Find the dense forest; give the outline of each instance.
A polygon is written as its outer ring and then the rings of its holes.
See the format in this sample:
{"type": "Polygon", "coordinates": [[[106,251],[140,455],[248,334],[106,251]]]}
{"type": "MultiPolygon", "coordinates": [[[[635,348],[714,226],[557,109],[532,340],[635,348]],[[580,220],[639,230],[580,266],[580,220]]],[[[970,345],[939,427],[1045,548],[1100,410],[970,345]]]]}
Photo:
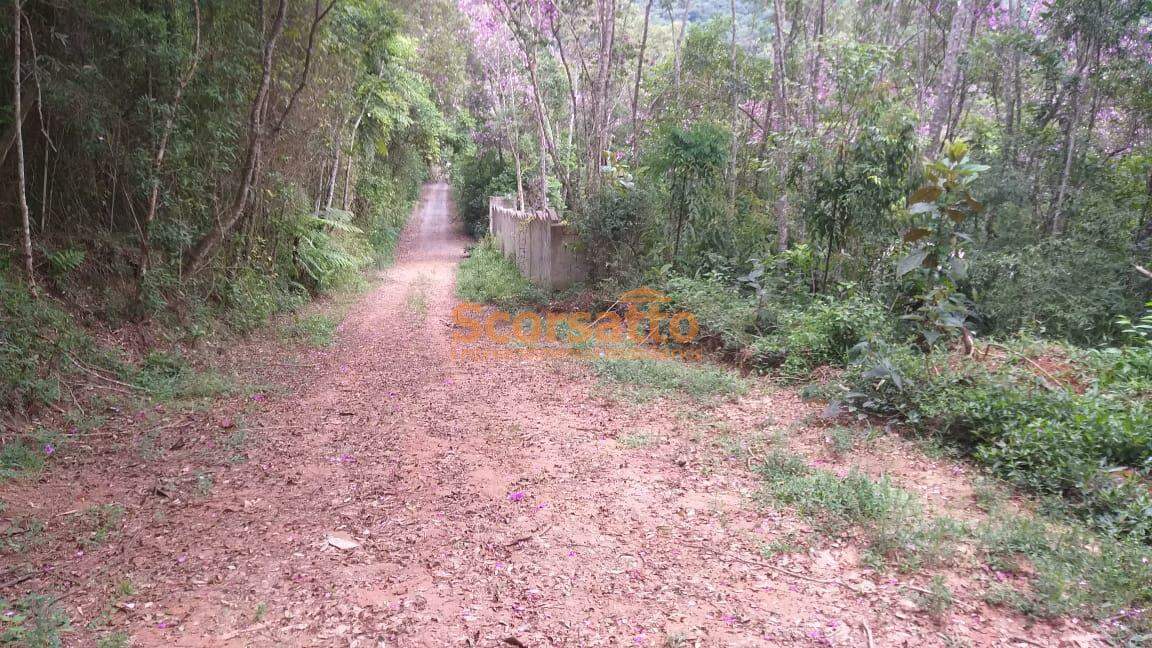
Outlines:
{"type": "Polygon", "coordinates": [[[68,384],[96,371],[130,386],[162,373],[203,341],[245,335],[319,297],[363,283],[363,271],[389,263],[422,184],[431,177],[450,180],[464,229],[479,242],[460,273],[461,297],[540,307],[587,300],[607,306],[624,290],[649,285],[702,322],[700,345],[717,361],[801,390],[833,419],[889,427],[945,448],[1016,488],[1073,532],[1020,544],[1045,584],[1036,595],[996,601],[1035,615],[1077,614],[1113,624],[1115,637],[1147,639],[1152,516],[1152,4],[1145,0],[426,0],[148,0],[11,0],[2,24],[3,223],[0,251],[0,389],[5,423],[4,477],[16,474],[31,444],[26,421],[79,403],[68,384]],[[489,197],[506,195],[518,208],[547,211],[576,231],[592,277],[563,295],[545,295],[522,279],[487,238],[489,197]]]}
{"type": "Polygon", "coordinates": [[[377,1],[328,2],[223,3],[16,2],[9,8],[3,66],[16,74],[5,86],[5,167],[14,181],[4,185],[6,232],[24,232],[5,241],[5,299],[13,309],[24,292],[44,292],[104,323],[151,321],[196,328],[219,316],[242,330],[258,325],[270,314],[341,283],[369,262],[387,257],[428,168],[459,137],[434,95],[440,92],[416,65],[425,59],[420,40],[402,28],[430,9],[377,1]],[[16,287],[17,269],[22,270],[24,286],[16,287]]]}

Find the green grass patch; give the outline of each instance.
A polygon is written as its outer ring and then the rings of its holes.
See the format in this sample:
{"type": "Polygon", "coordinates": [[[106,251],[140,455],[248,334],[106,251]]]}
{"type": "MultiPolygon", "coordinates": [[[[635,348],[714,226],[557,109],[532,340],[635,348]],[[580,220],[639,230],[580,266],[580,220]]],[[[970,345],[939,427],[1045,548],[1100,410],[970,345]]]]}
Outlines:
{"type": "Polygon", "coordinates": [[[657,442],[651,435],[633,432],[621,436],[617,440],[620,445],[629,449],[638,449],[647,447],[657,442]]]}
{"type": "Polygon", "coordinates": [[[65,643],[61,635],[71,631],[71,622],[69,616],[56,604],[57,598],[38,594],[30,594],[19,599],[11,600],[0,598],[0,645],[22,646],[28,648],[57,648],[65,643]]]}
{"type": "Polygon", "coordinates": [[[11,519],[6,529],[0,532],[0,553],[6,553],[10,554],[23,553],[41,544],[44,540],[45,522],[37,518],[29,516],[19,516],[11,519]]]}
{"type": "Polygon", "coordinates": [[[1118,639],[1147,638],[1152,630],[1152,548],[1132,540],[1122,540],[1085,530],[1070,520],[1036,518],[998,514],[976,531],[988,563],[996,571],[1028,576],[1030,580],[1029,588],[1012,588],[1003,584],[992,588],[987,595],[990,601],[1011,606],[1029,614],[1046,617],[1072,615],[1089,618],[1104,623],[1107,631],[1118,639]]]}
{"type": "Polygon", "coordinates": [[[841,528],[847,525],[866,525],[895,520],[902,520],[916,513],[915,501],[911,494],[895,486],[886,478],[877,482],[860,473],[854,471],[842,476],[825,471],[812,471],[794,478],[770,481],[767,489],[774,499],[795,508],[802,514],[814,517],[831,528],[841,528]]]}
{"type": "MultiPolygon", "coordinates": [[[[1123,539],[1092,531],[1070,518],[1003,511],[997,499],[989,503],[994,514],[975,527],[946,517],[927,517],[913,496],[885,479],[873,480],[857,472],[840,475],[811,468],[800,456],[776,449],[766,455],[757,468],[765,481],[765,499],[790,506],[834,533],[852,528],[861,531],[870,543],[863,559],[877,568],[892,567],[905,573],[955,564],[959,556],[970,555],[984,562],[1002,577],[984,595],[989,602],[1010,606],[1036,617],[1077,616],[1100,622],[1106,631],[1118,639],[1127,640],[1152,634],[1152,548],[1131,538],[1123,539]],[[959,549],[965,546],[974,548],[966,554],[959,549]]],[[[930,614],[941,614],[951,606],[952,596],[942,581],[935,581],[919,603],[930,614]]]]}
{"type": "Polygon", "coordinates": [[[115,503],[91,506],[83,512],[83,522],[88,529],[79,539],[79,544],[87,548],[97,547],[106,543],[119,532],[122,526],[125,510],[123,506],[115,503]]]}
{"type": "Polygon", "coordinates": [[[324,314],[314,314],[301,317],[295,317],[292,322],[285,327],[285,333],[292,339],[301,340],[315,347],[327,347],[333,344],[339,323],[335,318],[324,314]]]}
{"type": "Polygon", "coordinates": [[[723,368],[669,359],[599,358],[593,361],[593,367],[602,382],[624,386],[631,394],[640,400],[672,393],[681,393],[698,400],[722,396],[733,396],[745,393],[748,387],[747,382],[731,371],[723,368]]]}
{"type": "Polygon", "coordinates": [[[458,298],[465,301],[511,306],[523,304],[537,303],[542,300],[542,293],[520,271],[515,264],[501,253],[493,239],[485,238],[471,250],[470,256],[458,266],[456,292],[458,298]]]}
{"type": "Polygon", "coordinates": [[[41,429],[33,433],[6,439],[0,447],[0,481],[21,478],[35,478],[42,473],[51,459],[60,449],[61,442],[57,434],[41,429]]]}

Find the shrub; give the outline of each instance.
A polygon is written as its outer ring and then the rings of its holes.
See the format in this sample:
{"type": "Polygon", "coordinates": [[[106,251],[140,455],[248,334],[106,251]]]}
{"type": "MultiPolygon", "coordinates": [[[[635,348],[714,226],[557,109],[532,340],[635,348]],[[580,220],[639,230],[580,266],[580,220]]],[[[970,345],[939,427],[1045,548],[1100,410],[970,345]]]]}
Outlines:
{"type": "MultiPolygon", "coordinates": [[[[1085,381],[1084,394],[1055,385],[1028,361],[1016,362],[1021,342],[1009,343],[1012,354],[1002,359],[950,358],[942,352],[926,356],[903,347],[868,347],[847,377],[850,402],[867,410],[902,414],[923,434],[943,435],[964,449],[996,475],[1038,493],[1063,496],[1069,507],[1104,531],[1152,541],[1152,497],[1146,487],[1152,465],[1152,409],[1143,397],[1116,388],[1112,372],[1093,373],[1093,368],[1112,366],[1100,360],[1100,353],[1069,357],[1059,346],[1041,345],[1031,352],[1041,357],[1062,355],[1077,375],[1065,379],[1085,381]]],[[[1108,356],[1124,356],[1126,350],[1108,356]]]]}
{"type": "Polygon", "coordinates": [[[757,317],[757,304],[755,298],[742,296],[736,289],[725,285],[716,278],[704,278],[674,277],[667,282],[668,293],[678,308],[694,314],[703,329],[720,337],[727,348],[736,349],[746,346],[753,341],[757,317]]]}
{"type": "Polygon", "coordinates": [[[537,302],[542,299],[541,292],[524,276],[513,262],[504,256],[493,239],[485,238],[479,244],[472,248],[470,256],[458,266],[456,292],[460,299],[474,302],[513,305],[537,302]]]}
{"type": "Polygon", "coordinates": [[[513,171],[503,158],[492,151],[477,155],[465,155],[456,160],[454,173],[456,202],[466,230],[470,235],[478,237],[487,234],[489,197],[507,195],[515,191],[515,177],[513,171]]]}
{"type": "Polygon", "coordinates": [[[757,355],[768,355],[775,353],[783,356],[782,374],[789,377],[799,377],[822,365],[845,365],[850,358],[850,353],[862,340],[881,339],[891,335],[892,326],[885,310],[877,303],[863,296],[851,296],[843,299],[821,296],[807,304],[783,309],[776,314],[777,331],[755,342],[753,346],[757,355]]]}
{"type": "Polygon", "coordinates": [[[595,276],[635,278],[642,275],[646,269],[659,265],[661,260],[655,257],[659,241],[659,208],[661,199],[658,192],[646,183],[638,186],[609,185],[590,198],[587,207],[575,216],[573,223],[580,235],[582,248],[595,276]]]}
{"type": "Polygon", "coordinates": [[[93,348],[87,336],[75,326],[75,320],[50,298],[32,299],[23,283],[10,280],[6,274],[0,272],[0,401],[7,408],[21,413],[37,405],[54,402],[60,395],[59,372],[72,370],[73,366],[67,355],[82,356],[93,348]]]}
{"type": "Polygon", "coordinates": [[[1097,343],[1110,337],[1116,316],[1135,307],[1125,287],[1125,278],[1131,271],[1124,253],[1100,247],[1099,240],[1045,239],[1037,244],[1008,252],[981,255],[973,265],[973,277],[978,309],[984,317],[984,332],[994,334],[1014,334],[1022,329],[1041,332],[1054,338],[1097,343]]]}

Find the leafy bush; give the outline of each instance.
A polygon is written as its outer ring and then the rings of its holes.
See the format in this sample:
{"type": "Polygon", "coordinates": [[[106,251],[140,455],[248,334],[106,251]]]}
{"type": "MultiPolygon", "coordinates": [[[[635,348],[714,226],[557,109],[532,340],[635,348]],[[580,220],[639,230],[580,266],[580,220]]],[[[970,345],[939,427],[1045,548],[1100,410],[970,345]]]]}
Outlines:
{"type": "Polygon", "coordinates": [[[1112,251],[1101,247],[1098,240],[1048,239],[1016,250],[981,255],[973,265],[973,284],[976,290],[978,309],[984,317],[983,329],[986,333],[1011,335],[1023,329],[1043,333],[1054,338],[1097,343],[1109,337],[1116,317],[1134,305],[1126,290],[1126,276],[1132,272],[1122,251],[1112,251]]]}
{"type": "Polygon", "coordinates": [[[455,185],[456,203],[467,232],[473,236],[478,237],[487,234],[489,197],[513,194],[516,186],[514,172],[504,159],[493,152],[486,152],[481,154],[464,155],[456,160],[454,177],[455,185]]]}
{"type": "Polygon", "coordinates": [[[542,298],[540,291],[524,276],[513,262],[504,256],[493,239],[485,238],[479,244],[472,248],[470,256],[458,266],[456,292],[460,299],[473,302],[512,305],[536,302],[542,298]]]}
{"type": "Polygon", "coordinates": [[[249,332],[267,323],[270,317],[278,313],[294,310],[308,301],[308,293],[301,285],[280,280],[275,274],[262,271],[255,268],[242,268],[223,288],[224,316],[231,326],[241,332],[249,332]]]}
{"type": "Polygon", "coordinates": [[[88,337],[76,327],[74,319],[49,298],[32,299],[23,283],[10,280],[6,274],[0,272],[0,401],[16,412],[22,412],[36,405],[53,402],[59,397],[60,391],[58,376],[61,371],[70,371],[74,368],[67,355],[82,356],[92,347],[88,337]]]}
{"type": "Polygon", "coordinates": [[[646,184],[639,186],[609,185],[591,197],[586,208],[575,217],[573,223],[580,235],[583,252],[595,275],[628,279],[641,276],[648,268],[659,265],[660,259],[655,257],[659,238],[658,225],[660,197],[658,191],[646,184]]]}
{"type": "Polygon", "coordinates": [[[881,339],[891,335],[892,325],[883,307],[866,297],[855,295],[840,299],[820,295],[809,303],[784,309],[775,314],[777,331],[753,343],[756,356],[778,354],[784,358],[781,372],[790,377],[799,377],[822,365],[844,365],[849,359],[850,351],[862,341],[876,338],[881,339]]]}
{"type": "Polygon", "coordinates": [[[1110,367],[1099,358],[1125,358],[1128,350],[1071,357],[1056,345],[1040,345],[1031,350],[1018,341],[1005,346],[1011,353],[1002,359],[950,358],[942,353],[926,355],[894,345],[866,348],[847,377],[850,401],[867,410],[902,414],[923,433],[943,435],[965,449],[996,475],[1035,492],[1063,496],[1069,507],[1104,531],[1152,541],[1152,498],[1146,484],[1152,469],[1152,411],[1146,398],[1118,388],[1112,372],[1093,373],[1093,368],[1110,367]],[[1067,381],[1083,381],[1083,393],[1052,383],[1051,373],[1037,368],[1036,361],[1018,360],[1030,353],[1043,359],[1060,358],[1069,365],[1067,381]]]}
{"type": "Polygon", "coordinates": [[[357,188],[359,216],[376,264],[380,267],[391,262],[400,238],[420,189],[420,180],[423,174],[410,173],[403,177],[392,177],[379,173],[371,173],[357,180],[357,188]]]}
{"type": "Polygon", "coordinates": [[[725,285],[715,278],[672,277],[667,283],[668,293],[678,308],[694,314],[702,328],[711,333],[718,335],[728,348],[739,348],[747,345],[753,340],[757,317],[756,298],[743,296],[735,289],[725,285]]]}
{"type": "Polygon", "coordinates": [[[317,292],[326,292],[347,283],[354,277],[371,261],[368,245],[362,230],[351,224],[353,216],[350,212],[330,208],[321,216],[303,214],[298,216],[294,224],[295,259],[303,280],[308,281],[317,292]]]}

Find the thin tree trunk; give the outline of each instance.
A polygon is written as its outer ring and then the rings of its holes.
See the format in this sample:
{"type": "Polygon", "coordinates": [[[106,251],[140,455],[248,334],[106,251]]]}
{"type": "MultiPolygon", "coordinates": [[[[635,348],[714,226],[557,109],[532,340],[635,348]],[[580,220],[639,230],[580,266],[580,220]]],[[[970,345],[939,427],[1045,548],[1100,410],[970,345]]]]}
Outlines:
{"type": "Polygon", "coordinates": [[[810,89],[809,98],[810,102],[807,114],[808,127],[815,130],[819,108],[819,90],[821,86],[821,81],[823,62],[823,36],[825,31],[826,13],[826,0],[818,0],[813,32],[813,52],[811,62],[809,85],[810,89]]]}
{"type": "Polygon", "coordinates": [[[141,227],[139,248],[141,257],[137,275],[137,295],[142,293],[144,281],[151,265],[150,235],[152,225],[157,215],[160,181],[160,176],[169,142],[185,91],[196,71],[200,55],[201,45],[201,13],[199,0],[193,0],[195,27],[194,47],[188,69],[179,80],[168,117],[165,121],[153,160],[151,186],[147,210],[141,227]]]}
{"type": "Polygon", "coordinates": [[[636,72],[633,90],[631,110],[632,132],[632,158],[634,165],[638,155],[639,132],[638,117],[638,101],[644,63],[644,57],[649,30],[651,8],[655,0],[648,0],[645,10],[641,41],[639,47],[636,72]]]}
{"type": "Polygon", "coordinates": [[[786,85],[785,48],[783,27],[785,7],[782,0],[774,0],[774,14],[775,30],[773,48],[775,68],[776,111],[782,124],[786,124],[789,116],[789,110],[786,85]]]}
{"type": "Polygon", "coordinates": [[[240,222],[260,174],[264,144],[280,132],[291,112],[298,96],[306,85],[310,70],[315,37],[320,23],[335,4],[334,0],[321,11],[320,0],[316,0],[301,76],[284,110],[278,117],[270,131],[266,130],[268,107],[276,44],[284,29],[288,0],[279,0],[270,31],[265,41],[262,54],[262,76],[250,111],[248,129],[249,133],[242,176],[234,198],[224,213],[209,230],[186,255],[182,275],[191,275],[202,270],[220,242],[240,222]]]}
{"type": "Polygon", "coordinates": [[[936,152],[942,143],[941,136],[948,121],[958,82],[960,50],[965,31],[966,17],[965,2],[958,2],[952,15],[944,54],[943,67],[940,78],[941,91],[938,95],[929,124],[929,151],[936,152]]]}
{"type": "Polygon", "coordinates": [[[687,15],[690,9],[691,4],[691,0],[683,0],[683,6],[682,15],[679,27],[676,26],[676,22],[672,12],[672,7],[670,3],[668,8],[669,18],[675,32],[674,49],[674,87],[677,101],[680,97],[682,61],[682,49],[684,37],[687,29],[687,15]]]}
{"type": "Polygon", "coordinates": [[[730,124],[731,136],[729,170],[728,205],[728,212],[730,217],[735,217],[737,188],[737,161],[739,140],[737,136],[739,105],[739,96],[737,90],[737,37],[736,4],[735,0],[730,0],[730,8],[732,24],[731,29],[730,56],[730,124]]]}
{"type": "Polygon", "coordinates": [[[1064,158],[1057,192],[1052,203],[1050,215],[1048,222],[1048,234],[1057,238],[1063,231],[1066,219],[1065,208],[1065,202],[1075,154],[1076,142],[1076,131],[1079,121],[1081,109],[1081,100],[1085,66],[1081,65],[1077,71],[1077,77],[1074,81],[1070,99],[1070,111],[1065,129],[1064,146],[1064,158]]]}
{"type": "Polygon", "coordinates": [[[330,210],[334,201],[335,190],[340,169],[342,153],[342,122],[336,130],[333,148],[333,158],[331,172],[326,186],[324,207],[325,211],[330,210]]]}
{"type": "Polygon", "coordinates": [[[348,210],[350,206],[350,193],[351,177],[355,156],[356,138],[359,128],[366,113],[367,107],[366,102],[353,125],[350,137],[348,157],[345,167],[345,172],[343,192],[341,207],[344,210],[348,210]]]}
{"type": "Polygon", "coordinates": [[[13,101],[15,118],[14,123],[19,208],[21,214],[23,263],[31,295],[37,295],[37,289],[34,271],[30,226],[30,215],[26,193],[25,161],[22,122],[20,115],[24,114],[22,109],[21,56],[22,11],[21,0],[13,0],[13,101]]]}

